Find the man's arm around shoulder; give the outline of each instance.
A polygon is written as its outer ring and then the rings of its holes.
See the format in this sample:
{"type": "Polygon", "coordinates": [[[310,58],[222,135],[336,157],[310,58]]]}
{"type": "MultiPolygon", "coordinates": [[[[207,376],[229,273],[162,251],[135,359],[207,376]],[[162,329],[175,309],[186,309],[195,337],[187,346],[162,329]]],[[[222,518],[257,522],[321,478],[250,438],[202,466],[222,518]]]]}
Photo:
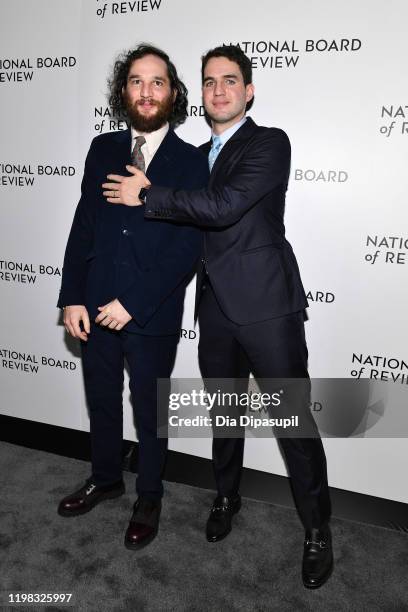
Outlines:
{"type": "MultiPolygon", "coordinates": [[[[286,185],[289,176],[291,148],[289,140],[285,132],[277,128],[258,128],[256,132],[247,142],[243,154],[229,172],[225,182],[215,184],[210,188],[192,192],[184,190],[175,190],[152,186],[147,195],[145,217],[150,218],[162,218],[179,221],[192,222],[198,225],[219,227],[231,225],[236,222],[263,197],[281,184],[286,185]]],[[[228,158],[224,163],[229,164],[228,158]]]]}

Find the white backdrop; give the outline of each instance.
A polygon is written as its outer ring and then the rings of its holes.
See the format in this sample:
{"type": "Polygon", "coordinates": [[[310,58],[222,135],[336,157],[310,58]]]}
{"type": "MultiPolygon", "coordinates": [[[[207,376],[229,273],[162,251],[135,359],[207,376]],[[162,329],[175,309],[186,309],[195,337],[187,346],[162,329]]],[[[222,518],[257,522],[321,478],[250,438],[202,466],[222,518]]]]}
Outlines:
{"type": "MultiPolygon", "coordinates": [[[[307,331],[311,376],[347,378],[365,362],[364,377],[390,377],[389,371],[400,375],[396,384],[407,384],[408,372],[407,336],[404,322],[407,308],[408,216],[406,205],[407,179],[408,103],[406,29],[408,6],[404,0],[364,0],[329,3],[324,0],[259,1],[249,4],[243,0],[207,0],[206,4],[182,0],[144,0],[121,2],[94,0],[1,0],[0,94],[1,98],[0,182],[1,195],[0,260],[1,311],[0,372],[3,414],[84,430],[89,428],[77,345],[66,338],[56,307],[64,249],[79,193],[84,160],[92,138],[99,133],[126,127],[108,114],[105,83],[117,53],[147,41],[169,52],[189,90],[190,117],[177,133],[186,140],[198,145],[209,138],[209,129],[200,113],[200,56],[208,49],[222,43],[239,43],[253,61],[256,92],[251,116],[260,124],[280,127],[288,133],[292,144],[292,168],[286,215],[287,234],[295,250],[310,303],[307,331]]],[[[408,489],[400,487],[399,470],[408,458],[406,439],[325,439],[330,485],[408,503],[408,489]]],[[[187,338],[181,338],[174,377],[199,376],[196,357],[198,334],[193,325],[193,285],[188,290],[183,325],[187,338]]],[[[249,467],[280,474],[287,473],[274,440],[249,439],[246,446],[245,464],[249,467]]],[[[209,458],[211,441],[178,439],[170,442],[170,448],[209,458]]],[[[130,404],[126,392],[124,436],[135,439],[130,404]]]]}

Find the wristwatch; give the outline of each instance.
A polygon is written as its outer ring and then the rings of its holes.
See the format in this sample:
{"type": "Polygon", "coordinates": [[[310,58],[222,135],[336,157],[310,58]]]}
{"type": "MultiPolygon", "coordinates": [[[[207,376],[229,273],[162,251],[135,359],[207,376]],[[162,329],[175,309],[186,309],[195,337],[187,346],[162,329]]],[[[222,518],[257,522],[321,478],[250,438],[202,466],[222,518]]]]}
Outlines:
{"type": "Polygon", "coordinates": [[[148,190],[148,189],[145,188],[141,188],[141,189],[138,196],[139,200],[144,204],[146,203],[146,198],[148,190]]]}

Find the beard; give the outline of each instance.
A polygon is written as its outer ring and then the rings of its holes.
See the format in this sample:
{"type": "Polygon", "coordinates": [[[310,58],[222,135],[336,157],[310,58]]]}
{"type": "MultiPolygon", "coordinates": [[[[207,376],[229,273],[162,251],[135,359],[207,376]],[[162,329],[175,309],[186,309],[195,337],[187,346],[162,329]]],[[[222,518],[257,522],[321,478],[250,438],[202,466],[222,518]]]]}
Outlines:
{"type": "Polygon", "coordinates": [[[126,92],[123,95],[124,105],[132,127],[136,130],[143,133],[149,133],[158,130],[167,122],[168,122],[173,110],[173,99],[171,94],[166,98],[159,102],[154,100],[149,100],[150,103],[157,107],[156,111],[153,115],[149,116],[143,114],[139,110],[139,106],[141,106],[141,101],[131,102],[126,92]]]}

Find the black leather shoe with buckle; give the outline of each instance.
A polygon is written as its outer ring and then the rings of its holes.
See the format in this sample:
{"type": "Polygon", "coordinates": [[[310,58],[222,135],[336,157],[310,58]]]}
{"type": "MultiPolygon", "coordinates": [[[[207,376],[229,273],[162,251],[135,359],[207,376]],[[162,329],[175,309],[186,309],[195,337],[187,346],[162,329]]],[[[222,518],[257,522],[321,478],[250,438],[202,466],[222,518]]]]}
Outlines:
{"type": "Polygon", "coordinates": [[[240,494],[232,498],[217,496],[214,501],[206,527],[206,537],[209,542],[216,542],[223,539],[230,533],[232,526],[232,517],[241,509],[241,499],[240,494]]]}
{"type": "Polygon", "coordinates": [[[102,486],[97,486],[90,478],[83,487],[62,499],[58,507],[58,514],[65,517],[76,516],[86,513],[93,509],[97,504],[105,500],[112,499],[120,496],[125,493],[125,486],[122,480],[110,485],[102,486]]]}
{"type": "Polygon", "coordinates": [[[302,574],[303,583],[306,588],[313,589],[319,588],[327,581],[331,574],[333,569],[333,556],[332,549],[331,534],[329,526],[325,526],[320,529],[315,529],[307,530],[305,534],[302,574]]]}
{"type": "Polygon", "coordinates": [[[149,544],[157,536],[161,509],[161,500],[151,500],[140,496],[134,504],[134,510],[127,529],[124,542],[126,548],[130,550],[138,550],[149,544]]]}

